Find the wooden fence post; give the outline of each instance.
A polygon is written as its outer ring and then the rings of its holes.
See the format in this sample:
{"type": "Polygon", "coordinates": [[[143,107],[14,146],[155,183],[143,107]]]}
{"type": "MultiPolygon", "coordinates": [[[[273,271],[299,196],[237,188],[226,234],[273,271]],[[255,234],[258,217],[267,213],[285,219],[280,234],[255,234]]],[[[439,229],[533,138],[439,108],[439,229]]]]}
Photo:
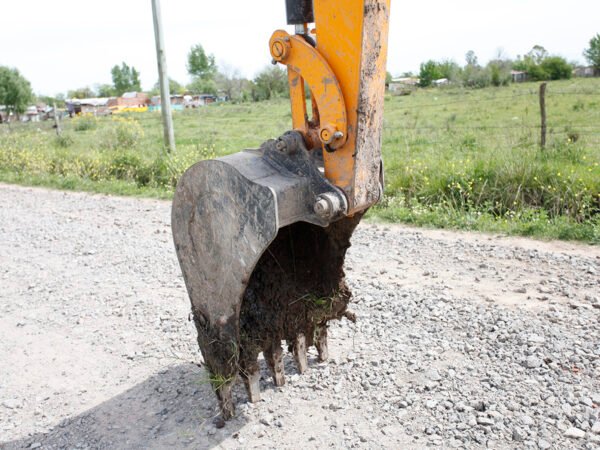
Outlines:
{"type": "Polygon", "coordinates": [[[56,133],[59,137],[61,134],[61,130],[56,103],[55,101],[53,104],[53,112],[55,125],[56,131],[56,133]]]}
{"type": "Polygon", "coordinates": [[[543,82],[540,86],[539,93],[539,97],[541,116],[541,140],[540,144],[542,149],[545,149],[546,143],[547,128],[546,115],[546,105],[545,101],[546,97],[546,91],[547,83],[543,82]]]}

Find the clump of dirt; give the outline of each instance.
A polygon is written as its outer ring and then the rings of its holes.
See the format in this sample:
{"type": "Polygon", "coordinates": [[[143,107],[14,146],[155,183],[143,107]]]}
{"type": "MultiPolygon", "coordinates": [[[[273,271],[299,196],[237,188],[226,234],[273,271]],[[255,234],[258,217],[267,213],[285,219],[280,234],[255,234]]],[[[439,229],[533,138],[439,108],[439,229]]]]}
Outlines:
{"type": "Polygon", "coordinates": [[[281,229],[276,238],[260,259],[252,275],[245,293],[240,314],[240,353],[239,364],[242,371],[254,372],[258,355],[262,350],[267,358],[280,347],[282,340],[287,340],[290,352],[295,339],[302,334],[306,340],[306,346],[319,345],[319,337],[326,337],[326,326],[328,321],[341,318],[346,312],[351,293],[345,281],[343,265],[352,234],[363,214],[358,214],[351,218],[345,218],[324,228],[306,223],[296,223],[281,229]]]}

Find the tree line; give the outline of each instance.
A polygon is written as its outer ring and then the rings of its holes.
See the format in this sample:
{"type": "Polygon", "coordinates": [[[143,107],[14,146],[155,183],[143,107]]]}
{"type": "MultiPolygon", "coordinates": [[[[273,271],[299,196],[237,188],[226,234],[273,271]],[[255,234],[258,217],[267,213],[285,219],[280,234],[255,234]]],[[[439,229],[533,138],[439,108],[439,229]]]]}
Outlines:
{"type": "MultiPolygon", "coordinates": [[[[559,56],[551,56],[543,46],[535,45],[529,53],[513,61],[500,55],[484,66],[480,65],[474,51],[469,51],[466,55],[466,64],[462,67],[453,61],[447,60],[441,62],[430,60],[421,64],[418,76],[422,87],[430,86],[437,80],[445,78],[451,82],[470,87],[500,86],[508,84],[511,80],[511,69],[526,72],[531,81],[570,78],[574,66],[559,56]]],[[[170,89],[173,94],[221,94],[234,101],[261,101],[289,95],[286,71],[278,66],[268,66],[252,79],[243,78],[238,70],[227,67],[219,68],[216,63],[215,56],[206,52],[201,44],[193,45],[187,56],[186,69],[192,80],[186,86],[174,80],[169,80],[170,89]]],[[[134,67],[123,62],[112,67],[110,71],[113,84],[101,84],[94,89],[86,87],[69,91],[66,95],[59,95],[55,97],[34,96],[31,84],[16,68],[0,66],[0,104],[9,113],[22,114],[34,100],[50,104],[56,103],[63,107],[65,98],[81,98],[121,96],[124,92],[141,91],[140,72],[134,67]]],[[[583,54],[588,62],[596,71],[600,72],[600,33],[591,39],[583,54]]],[[[159,94],[158,81],[149,94],[159,94]]],[[[413,73],[406,73],[407,77],[413,73]]],[[[388,82],[391,77],[388,73],[388,82]]]]}
{"type": "MultiPolygon", "coordinates": [[[[263,70],[253,79],[244,78],[237,69],[226,67],[219,68],[216,63],[215,56],[206,52],[201,44],[196,44],[189,51],[187,57],[186,68],[191,80],[188,84],[183,84],[173,79],[169,79],[170,93],[176,95],[189,94],[194,95],[199,94],[222,95],[233,101],[259,101],[287,95],[287,76],[284,70],[278,67],[268,67],[263,70]]],[[[134,68],[122,61],[121,65],[115,65],[111,70],[112,84],[99,85],[95,90],[89,87],[69,91],[66,98],[80,98],[121,96],[126,92],[141,92],[140,73],[134,68]]],[[[153,95],[159,95],[159,83],[158,80],[148,94],[153,95]]]]}
{"type": "MultiPolygon", "coordinates": [[[[436,80],[445,79],[451,83],[474,88],[508,85],[512,80],[512,70],[524,72],[528,81],[542,81],[566,79],[571,78],[575,64],[567,62],[565,58],[559,56],[551,55],[543,46],[535,45],[527,54],[518,56],[516,60],[512,60],[503,56],[501,52],[484,66],[479,64],[476,54],[472,51],[467,52],[465,56],[465,65],[461,66],[455,62],[450,60],[436,61],[430,60],[421,64],[418,76],[420,87],[426,87],[433,85],[436,80]]],[[[590,40],[589,46],[583,54],[588,62],[596,71],[600,73],[600,33],[590,40]]],[[[412,73],[406,73],[405,76],[412,76],[412,73]]]]}
{"type": "MultiPolygon", "coordinates": [[[[169,80],[171,94],[201,94],[222,95],[233,101],[261,101],[288,95],[287,72],[281,68],[274,66],[265,67],[254,79],[243,78],[237,69],[228,67],[218,68],[214,55],[206,53],[201,44],[192,46],[188,54],[186,68],[192,80],[187,84],[182,84],[173,79],[169,80]]],[[[65,99],[75,99],[122,96],[126,92],[142,92],[140,73],[135,67],[123,62],[112,67],[110,71],[113,84],[100,84],[93,88],[89,86],[74,89],[54,97],[34,95],[30,82],[15,68],[0,66],[0,105],[5,107],[8,113],[22,114],[32,102],[37,101],[51,105],[56,102],[58,106],[64,106],[65,99]]],[[[148,94],[159,95],[159,85],[158,80],[148,94]]]]}

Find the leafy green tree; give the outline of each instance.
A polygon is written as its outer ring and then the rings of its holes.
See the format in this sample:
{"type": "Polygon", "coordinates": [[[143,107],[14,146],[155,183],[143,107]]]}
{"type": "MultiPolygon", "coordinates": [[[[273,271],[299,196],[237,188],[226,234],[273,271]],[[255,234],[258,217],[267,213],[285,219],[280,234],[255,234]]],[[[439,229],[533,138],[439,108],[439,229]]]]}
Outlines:
{"type": "Polygon", "coordinates": [[[460,74],[460,76],[463,85],[467,87],[478,88],[489,86],[491,83],[491,75],[489,71],[479,65],[478,59],[474,51],[471,50],[466,53],[465,58],[466,64],[460,74]]]}
{"type": "Polygon", "coordinates": [[[443,77],[442,76],[437,63],[432,60],[428,61],[420,65],[419,80],[419,85],[422,87],[428,87],[432,85],[433,81],[443,77]]]}
{"type": "Polygon", "coordinates": [[[193,77],[197,77],[206,80],[213,79],[217,71],[214,55],[207,55],[201,44],[197,44],[190,49],[187,59],[187,72],[193,77]]]}
{"type": "Polygon", "coordinates": [[[470,50],[466,53],[465,58],[467,66],[478,66],[478,59],[474,51],[470,50]]]}
{"type": "Polygon", "coordinates": [[[64,107],[65,103],[64,98],[61,98],[58,96],[55,97],[49,96],[38,95],[37,98],[36,102],[44,104],[51,107],[56,103],[57,107],[64,107]]]}
{"type": "MultiPolygon", "coordinates": [[[[169,78],[169,88],[170,94],[175,95],[184,95],[187,91],[186,87],[181,84],[173,79],[169,78]]],[[[151,95],[160,95],[160,81],[157,81],[150,92],[151,95]]]]}
{"type": "Polygon", "coordinates": [[[218,90],[215,80],[211,79],[202,79],[201,77],[197,77],[193,79],[191,83],[187,85],[187,91],[191,93],[196,95],[203,94],[209,94],[216,95],[218,90]]]}
{"type": "Polygon", "coordinates": [[[530,51],[526,56],[530,57],[536,65],[540,65],[543,61],[543,60],[549,56],[548,52],[543,46],[539,45],[534,45],[532,49],[530,51]]]}
{"type": "Polygon", "coordinates": [[[272,66],[266,68],[258,74],[254,81],[252,88],[252,97],[254,101],[268,100],[279,97],[289,96],[289,89],[287,76],[287,72],[277,66],[272,66]]]}
{"type": "Polygon", "coordinates": [[[530,80],[535,81],[567,79],[572,76],[572,67],[564,58],[557,56],[548,56],[548,52],[542,47],[538,46],[534,46],[534,48],[526,55],[522,59],[520,56],[513,65],[513,69],[527,72],[530,80]]]}
{"type": "Polygon", "coordinates": [[[74,99],[72,98],[78,99],[91,98],[96,97],[96,93],[88,86],[87,86],[85,87],[84,87],[73,90],[68,91],[67,96],[70,99],[74,99]]]}
{"type": "Polygon", "coordinates": [[[461,71],[460,66],[455,62],[451,60],[444,60],[436,64],[437,65],[440,78],[445,78],[451,81],[456,81],[461,71]]]}
{"type": "Polygon", "coordinates": [[[512,61],[506,59],[502,59],[498,58],[493,60],[489,62],[486,68],[487,72],[489,73],[491,85],[498,87],[499,86],[505,86],[509,84],[512,80],[511,71],[512,65],[512,61]]]}
{"type": "Polygon", "coordinates": [[[591,39],[589,43],[589,47],[584,51],[584,55],[587,60],[594,68],[598,72],[600,72],[600,33],[591,39]]]}
{"type": "Polygon", "coordinates": [[[15,113],[17,116],[25,111],[28,105],[33,99],[33,93],[29,81],[23,77],[17,69],[0,66],[0,104],[5,106],[8,113],[15,113]]]}
{"type": "Polygon", "coordinates": [[[544,73],[546,77],[545,79],[555,80],[566,79],[571,79],[573,67],[563,58],[558,56],[550,56],[552,57],[547,57],[541,62],[540,67],[544,73]]]}
{"type": "Polygon", "coordinates": [[[390,86],[389,85],[392,81],[393,77],[391,73],[388,70],[386,73],[386,77],[385,82],[386,86],[390,86]]]}
{"type": "Polygon", "coordinates": [[[112,79],[116,95],[122,95],[126,92],[137,92],[141,91],[140,73],[133,67],[128,66],[125,62],[122,62],[121,66],[115,65],[111,70],[112,79]]]}
{"type": "Polygon", "coordinates": [[[106,84],[101,84],[103,85],[98,85],[96,89],[99,97],[112,97],[116,96],[116,92],[114,87],[112,85],[106,84]]]}
{"type": "Polygon", "coordinates": [[[237,101],[242,100],[244,96],[244,92],[248,87],[249,81],[241,76],[238,70],[231,67],[224,67],[215,75],[215,80],[218,90],[226,95],[229,100],[237,101]]]}

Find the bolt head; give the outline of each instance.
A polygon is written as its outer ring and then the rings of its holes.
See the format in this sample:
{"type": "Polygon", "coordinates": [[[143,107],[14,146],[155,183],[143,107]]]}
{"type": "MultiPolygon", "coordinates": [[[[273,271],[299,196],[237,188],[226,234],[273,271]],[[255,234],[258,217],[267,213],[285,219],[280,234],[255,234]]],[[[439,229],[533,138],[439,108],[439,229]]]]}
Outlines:
{"type": "Polygon", "coordinates": [[[285,49],[282,42],[276,41],[273,45],[272,49],[272,53],[274,57],[279,58],[284,54],[285,49]]]}
{"type": "Polygon", "coordinates": [[[314,210],[316,214],[320,217],[325,219],[329,218],[329,217],[331,213],[331,207],[328,201],[324,199],[318,199],[314,206],[314,210]]]}
{"type": "Polygon", "coordinates": [[[284,39],[279,38],[275,40],[271,43],[271,49],[270,47],[271,55],[275,60],[279,61],[283,61],[287,58],[290,48],[289,42],[284,39]]]}

